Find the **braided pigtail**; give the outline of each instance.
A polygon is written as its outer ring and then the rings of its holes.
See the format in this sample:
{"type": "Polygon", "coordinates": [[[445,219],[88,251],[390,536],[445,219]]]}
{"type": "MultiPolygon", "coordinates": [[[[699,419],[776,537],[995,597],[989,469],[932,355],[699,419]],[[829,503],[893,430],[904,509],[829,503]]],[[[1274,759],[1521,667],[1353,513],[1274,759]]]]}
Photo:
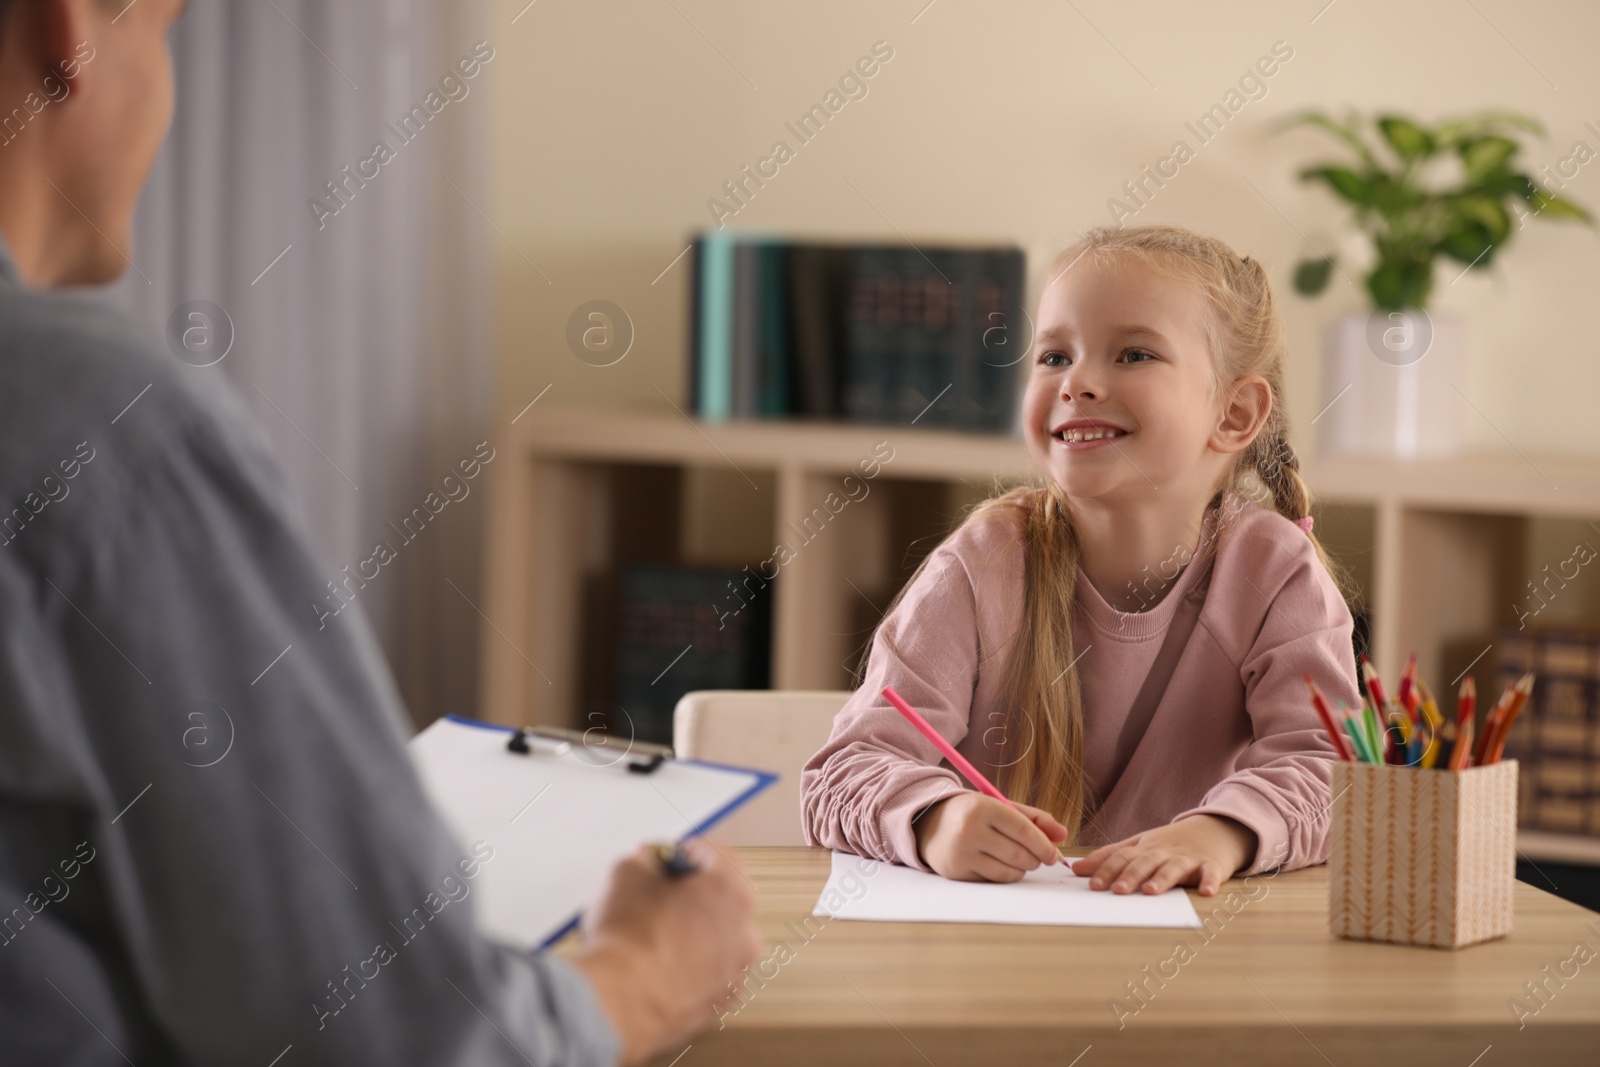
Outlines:
{"type": "Polygon", "coordinates": [[[1270,497],[1271,506],[1280,514],[1301,526],[1311,540],[1319,558],[1347,599],[1351,596],[1350,580],[1347,570],[1329,555],[1313,531],[1311,511],[1312,496],[1301,475],[1299,458],[1284,432],[1281,417],[1270,421],[1278,423],[1275,433],[1262,432],[1246,452],[1245,461],[1270,497]]]}

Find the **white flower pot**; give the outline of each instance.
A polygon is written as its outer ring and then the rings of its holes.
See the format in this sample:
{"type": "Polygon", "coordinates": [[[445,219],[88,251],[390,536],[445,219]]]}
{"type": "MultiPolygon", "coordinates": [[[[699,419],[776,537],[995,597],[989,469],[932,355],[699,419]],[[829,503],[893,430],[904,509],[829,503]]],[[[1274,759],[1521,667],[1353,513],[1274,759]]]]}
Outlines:
{"type": "Polygon", "coordinates": [[[1322,395],[1316,422],[1320,458],[1347,456],[1410,458],[1449,456],[1459,451],[1461,396],[1466,359],[1465,323],[1455,316],[1410,309],[1404,312],[1344,315],[1329,326],[1326,336],[1322,395]]]}

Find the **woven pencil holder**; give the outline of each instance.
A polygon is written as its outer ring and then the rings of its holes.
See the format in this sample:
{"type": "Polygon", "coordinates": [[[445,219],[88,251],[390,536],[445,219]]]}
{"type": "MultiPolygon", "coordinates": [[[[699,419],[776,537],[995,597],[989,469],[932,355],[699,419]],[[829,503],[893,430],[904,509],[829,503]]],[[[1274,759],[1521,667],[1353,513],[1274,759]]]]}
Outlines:
{"type": "Polygon", "coordinates": [[[1458,948],[1508,934],[1513,925],[1517,816],[1517,762],[1508,760],[1460,771],[1427,770],[1341,761],[1333,764],[1328,925],[1338,937],[1424,946],[1458,948]]]}

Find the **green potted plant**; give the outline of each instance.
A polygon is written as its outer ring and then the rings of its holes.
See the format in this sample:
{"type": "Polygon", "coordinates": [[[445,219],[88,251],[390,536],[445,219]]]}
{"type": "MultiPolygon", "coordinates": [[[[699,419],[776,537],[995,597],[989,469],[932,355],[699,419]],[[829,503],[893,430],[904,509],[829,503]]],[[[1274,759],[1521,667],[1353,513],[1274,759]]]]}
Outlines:
{"type": "MultiPolygon", "coordinates": [[[[1435,262],[1441,258],[1464,265],[1456,275],[1485,270],[1530,217],[1594,223],[1590,211],[1542,186],[1516,168],[1521,134],[1545,135],[1543,126],[1533,118],[1509,112],[1487,112],[1428,125],[1395,113],[1379,114],[1366,121],[1354,112],[1343,122],[1311,109],[1279,121],[1275,132],[1301,127],[1317,128],[1337,138],[1347,150],[1347,160],[1313,164],[1300,170],[1300,180],[1325,186],[1351,208],[1353,227],[1368,239],[1374,256],[1362,279],[1372,312],[1342,317],[1330,330],[1325,372],[1321,441],[1325,454],[1354,453],[1412,456],[1454,451],[1459,399],[1449,386],[1465,357],[1464,328],[1455,317],[1430,315],[1425,308],[1434,292],[1435,262]]],[[[1335,272],[1353,285],[1335,253],[1302,260],[1294,274],[1295,290],[1309,297],[1323,292],[1335,272]]]]}

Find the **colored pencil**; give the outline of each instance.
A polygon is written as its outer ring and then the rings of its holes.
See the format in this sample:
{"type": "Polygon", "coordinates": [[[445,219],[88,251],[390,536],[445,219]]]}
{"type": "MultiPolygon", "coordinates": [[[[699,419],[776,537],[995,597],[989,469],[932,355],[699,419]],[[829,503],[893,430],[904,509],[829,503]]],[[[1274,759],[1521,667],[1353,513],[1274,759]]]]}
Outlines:
{"type": "Polygon", "coordinates": [[[1426,725],[1427,739],[1421,764],[1424,769],[1431,769],[1435,763],[1440,745],[1440,735],[1444,721],[1431,691],[1423,680],[1419,679],[1414,683],[1420,695],[1419,705],[1423,721],[1426,725]]]}
{"type": "Polygon", "coordinates": [[[1342,723],[1351,740],[1360,761],[1367,763],[1377,763],[1369,751],[1358,716],[1341,702],[1340,711],[1342,718],[1342,723]]]}
{"type": "Polygon", "coordinates": [[[1511,700],[1515,690],[1515,685],[1507,685],[1485,719],[1483,729],[1477,739],[1473,754],[1473,766],[1483,766],[1486,760],[1489,745],[1503,715],[1511,700]]]}
{"type": "Polygon", "coordinates": [[[1362,671],[1362,679],[1375,712],[1381,715],[1387,704],[1381,682],[1375,667],[1367,657],[1363,656],[1361,661],[1362,671]]]}
{"type": "Polygon", "coordinates": [[[1416,675],[1417,665],[1417,654],[1412,652],[1402,673],[1397,694],[1397,700],[1401,707],[1413,722],[1417,721],[1418,701],[1418,683],[1416,675]]]}
{"type": "Polygon", "coordinates": [[[1476,690],[1475,679],[1469,674],[1461,684],[1458,700],[1457,723],[1457,736],[1465,727],[1466,723],[1473,720],[1476,701],[1476,690]]]}
{"type": "MultiPolygon", "coordinates": [[[[882,694],[919,732],[923,734],[947,760],[981,792],[1015,809],[1016,805],[993,785],[915,710],[891,686],[883,689],[882,694]]],[[[1071,870],[1067,857],[1061,856],[1061,864],[1071,870]]]]}
{"type": "Polygon", "coordinates": [[[1419,708],[1423,719],[1426,723],[1430,732],[1436,733],[1443,726],[1443,719],[1436,700],[1424,681],[1419,679],[1416,683],[1416,689],[1419,695],[1419,708]]]}
{"type": "Polygon", "coordinates": [[[1504,714],[1491,742],[1486,761],[1494,764],[1501,759],[1506,741],[1515,719],[1530,699],[1534,676],[1530,672],[1523,675],[1516,684],[1510,704],[1504,714]]]}
{"type": "Polygon", "coordinates": [[[1390,763],[1386,730],[1381,730],[1376,713],[1370,704],[1362,704],[1362,721],[1366,731],[1370,748],[1376,758],[1374,762],[1381,764],[1390,763]]]}
{"type": "Polygon", "coordinates": [[[1473,723],[1476,704],[1476,687],[1474,678],[1468,674],[1462,681],[1458,691],[1458,701],[1455,721],[1446,724],[1443,736],[1446,746],[1439,756],[1439,765],[1449,770],[1456,750],[1467,735],[1469,724],[1473,723]]]}
{"type": "Polygon", "coordinates": [[[1309,674],[1304,676],[1315,709],[1331,739],[1341,760],[1353,762],[1356,758],[1343,731],[1336,725],[1331,711],[1325,698],[1316,685],[1309,674]]]}
{"type": "Polygon", "coordinates": [[[1388,727],[1398,734],[1398,739],[1394,740],[1394,734],[1390,734],[1392,745],[1390,762],[1402,766],[1411,764],[1411,746],[1414,735],[1411,728],[1411,724],[1404,712],[1392,706],[1387,713],[1388,727]]]}
{"type": "MultiPolygon", "coordinates": [[[[1387,696],[1377,669],[1367,656],[1360,657],[1359,685],[1366,698],[1358,709],[1349,709],[1341,702],[1339,716],[1334,719],[1343,728],[1339,741],[1348,741],[1357,761],[1431,769],[1461,770],[1500,762],[1516,719],[1530,701],[1536,675],[1528,671],[1513,684],[1505,686],[1492,708],[1484,715],[1481,730],[1477,720],[1477,688],[1474,678],[1466,675],[1459,688],[1454,720],[1446,719],[1427,683],[1418,676],[1418,656],[1414,653],[1407,659],[1393,701],[1387,696]]],[[[1307,677],[1315,703],[1320,695],[1307,677]]],[[[1318,715],[1327,707],[1324,699],[1318,715]]]]}
{"type": "Polygon", "coordinates": [[[1423,765],[1424,769],[1432,769],[1442,766],[1447,767],[1456,737],[1454,722],[1446,722],[1441,731],[1433,740],[1428,751],[1425,755],[1423,765]]]}
{"type": "Polygon", "coordinates": [[[1388,723],[1399,732],[1400,739],[1403,744],[1409,744],[1414,732],[1413,723],[1399,708],[1391,707],[1387,714],[1388,723]]]}
{"type": "Polygon", "coordinates": [[[1473,744],[1474,722],[1469,718],[1459,734],[1449,760],[1448,769],[1453,771],[1466,769],[1472,765],[1471,755],[1473,744]]]}

